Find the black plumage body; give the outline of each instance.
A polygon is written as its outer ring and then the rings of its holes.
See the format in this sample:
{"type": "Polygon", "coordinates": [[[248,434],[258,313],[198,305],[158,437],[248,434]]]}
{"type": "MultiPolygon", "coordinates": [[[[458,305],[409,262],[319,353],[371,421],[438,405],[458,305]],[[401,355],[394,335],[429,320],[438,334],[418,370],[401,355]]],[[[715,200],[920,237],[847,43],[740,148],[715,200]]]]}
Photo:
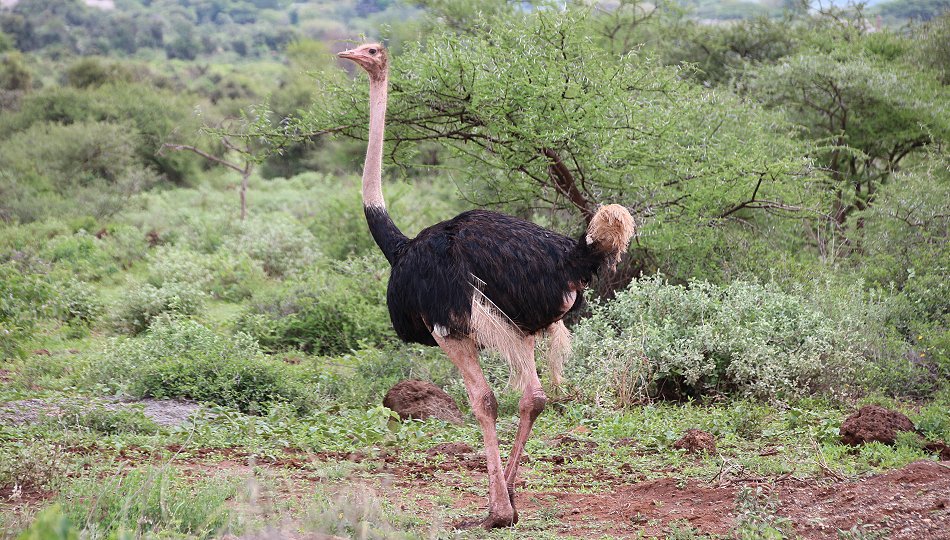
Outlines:
{"type": "Polygon", "coordinates": [[[408,239],[396,228],[385,209],[366,207],[366,217],[374,238],[392,266],[386,301],[396,334],[404,341],[436,346],[431,330],[437,324],[457,335],[468,335],[474,290],[472,275],[485,282],[480,290],[526,334],[533,334],[561,319],[565,313],[565,298],[572,290],[578,294],[572,309],[577,309],[582,303],[582,290],[604,260],[604,255],[586,244],[585,239],[575,240],[513,216],[490,211],[472,210],[425,229],[414,239],[408,239]]]}

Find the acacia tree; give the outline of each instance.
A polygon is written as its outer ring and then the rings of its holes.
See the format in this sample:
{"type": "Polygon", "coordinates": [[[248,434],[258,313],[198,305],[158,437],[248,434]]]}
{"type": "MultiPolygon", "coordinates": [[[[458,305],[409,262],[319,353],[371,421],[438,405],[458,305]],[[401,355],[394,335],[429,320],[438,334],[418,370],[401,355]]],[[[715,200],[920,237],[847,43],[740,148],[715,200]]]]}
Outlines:
{"type": "Polygon", "coordinates": [[[768,106],[783,111],[792,120],[801,125],[818,146],[815,156],[828,173],[820,188],[827,203],[821,214],[826,218],[814,222],[808,230],[824,256],[842,255],[853,250],[852,231],[863,228],[862,213],[873,204],[881,187],[888,183],[905,162],[932,146],[950,138],[950,93],[940,85],[933,73],[922,72],[893,59],[901,50],[901,44],[884,36],[864,38],[848,46],[841,44],[829,52],[816,50],[802,52],[773,65],[760,67],[747,73],[741,85],[748,93],[768,106]],[[830,253],[829,238],[839,238],[839,253],[830,253]]]}
{"type": "MultiPolygon", "coordinates": [[[[435,142],[452,153],[445,166],[462,171],[462,193],[478,204],[514,208],[568,208],[575,217],[589,218],[600,202],[621,202],[641,217],[650,217],[646,233],[658,245],[697,241],[705,227],[730,220],[751,218],[753,210],[796,211],[808,203],[808,183],[813,180],[805,148],[779,116],[726,93],[688,83],[681,68],[663,66],[650,56],[636,53],[613,54],[585,35],[587,11],[541,10],[488,21],[464,33],[453,30],[437,33],[424,42],[409,45],[391,61],[390,105],[387,115],[387,154],[394,163],[406,164],[419,144],[435,142]],[[694,226],[688,233],[681,225],[694,226]]],[[[359,139],[366,136],[366,82],[337,73],[320,74],[316,101],[310,109],[266,134],[277,149],[293,140],[329,131],[359,139]]]]}

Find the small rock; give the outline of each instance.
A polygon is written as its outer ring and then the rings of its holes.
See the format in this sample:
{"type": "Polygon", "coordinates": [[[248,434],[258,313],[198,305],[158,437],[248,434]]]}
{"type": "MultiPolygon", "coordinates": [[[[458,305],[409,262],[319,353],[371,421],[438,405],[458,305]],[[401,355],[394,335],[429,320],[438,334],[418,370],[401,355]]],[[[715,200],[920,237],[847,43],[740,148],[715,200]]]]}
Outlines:
{"type": "Polygon", "coordinates": [[[394,411],[404,420],[411,418],[423,420],[431,418],[436,418],[455,424],[462,424],[462,415],[457,405],[451,396],[436,386],[428,382],[417,380],[404,380],[393,386],[387,393],[383,401],[383,405],[394,411]]]}
{"type": "Polygon", "coordinates": [[[839,431],[842,443],[855,446],[874,441],[890,445],[894,444],[898,432],[907,431],[915,431],[915,427],[908,417],[899,412],[890,410],[876,405],[869,405],[863,407],[858,411],[847,418],[842,424],[839,431]]]}
{"type": "Polygon", "coordinates": [[[702,430],[696,429],[688,429],[684,435],[672,445],[674,449],[684,449],[690,454],[704,452],[711,454],[716,454],[716,447],[715,438],[710,434],[702,430]]]}

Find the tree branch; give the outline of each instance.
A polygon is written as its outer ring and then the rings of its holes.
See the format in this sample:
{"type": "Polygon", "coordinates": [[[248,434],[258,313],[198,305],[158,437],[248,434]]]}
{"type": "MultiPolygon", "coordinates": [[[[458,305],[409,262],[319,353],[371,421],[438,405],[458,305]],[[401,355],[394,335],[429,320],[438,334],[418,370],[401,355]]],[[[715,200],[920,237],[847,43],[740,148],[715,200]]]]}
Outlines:
{"type": "Polygon", "coordinates": [[[574,206],[580,210],[584,217],[585,221],[589,223],[593,216],[593,212],[590,207],[590,203],[579,190],[576,184],[575,178],[570,170],[564,163],[559,155],[554,149],[548,148],[544,148],[540,150],[550,161],[550,165],[549,170],[554,181],[557,189],[569,199],[574,206]]]}

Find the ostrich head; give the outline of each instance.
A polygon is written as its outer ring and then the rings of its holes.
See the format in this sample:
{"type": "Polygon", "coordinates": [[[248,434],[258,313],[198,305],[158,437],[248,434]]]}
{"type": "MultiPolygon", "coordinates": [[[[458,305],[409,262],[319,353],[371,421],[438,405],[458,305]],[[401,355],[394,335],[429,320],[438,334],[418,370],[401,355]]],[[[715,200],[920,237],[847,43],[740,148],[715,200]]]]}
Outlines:
{"type": "Polygon", "coordinates": [[[365,70],[371,78],[376,79],[382,78],[386,74],[388,67],[388,57],[385,49],[380,43],[368,43],[346,51],[340,52],[338,57],[353,61],[365,70]]]}

